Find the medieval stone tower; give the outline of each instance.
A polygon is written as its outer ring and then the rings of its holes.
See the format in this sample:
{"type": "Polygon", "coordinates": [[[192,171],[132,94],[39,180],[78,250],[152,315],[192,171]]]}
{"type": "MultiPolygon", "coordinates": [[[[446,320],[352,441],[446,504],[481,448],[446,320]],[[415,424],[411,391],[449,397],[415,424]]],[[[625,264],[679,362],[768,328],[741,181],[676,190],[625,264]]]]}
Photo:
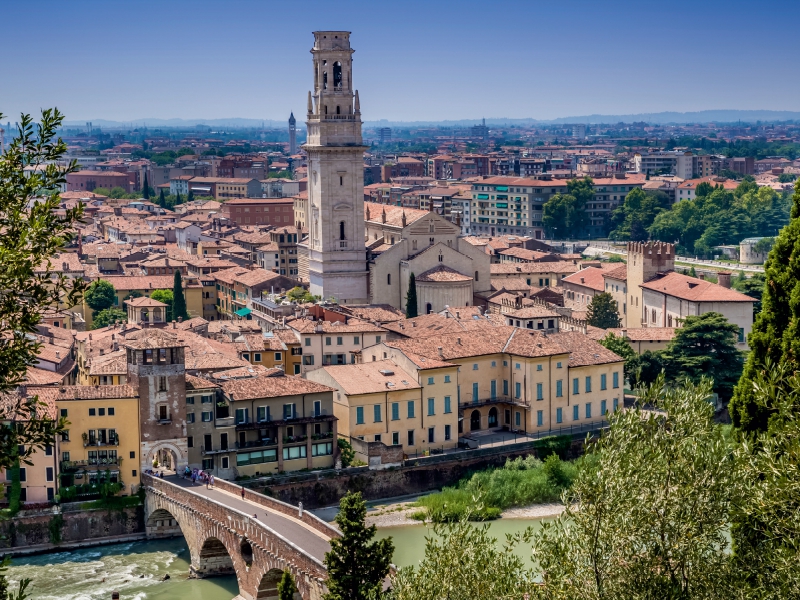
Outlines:
{"type": "Polygon", "coordinates": [[[674,270],[675,253],[673,244],[653,241],[649,242],[628,242],[627,247],[627,286],[629,298],[628,311],[628,320],[627,324],[629,328],[641,328],[643,307],[642,292],[640,285],[650,280],[657,274],[674,270]]]}
{"type": "Polygon", "coordinates": [[[142,472],[153,467],[153,461],[157,458],[160,465],[168,466],[171,470],[182,469],[188,464],[188,454],[186,420],[185,367],[185,344],[177,333],[170,330],[145,328],[128,336],[123,345],[126,349],[127,361],[127,382],[137,390],[139,395],[140,445],[140,467],[142,472]]]}
{"type": "Polygon", "coordinates": [[[296,138],[296,120],[292,112],[288,121],[289,145],[289,151],[290,155],[294,155],[297,151],[296,138]]]}
{"type": "Polygon", "coordinates": [[[362,143],[361,118],[358,92],[353,90],[352,75],[352,51],[349,39],[350,33],[345,31],[316,31],[313,50],[314,91],[308,94],[307,140],[304,146],[308,156],[308,197],[306,223],[309,231],[308,246],[308,268],[311,293],[326,298],[333,297],[342,303],[365,303],[369,301],[363,204],[363,153],[366,148],[362,143]]]}

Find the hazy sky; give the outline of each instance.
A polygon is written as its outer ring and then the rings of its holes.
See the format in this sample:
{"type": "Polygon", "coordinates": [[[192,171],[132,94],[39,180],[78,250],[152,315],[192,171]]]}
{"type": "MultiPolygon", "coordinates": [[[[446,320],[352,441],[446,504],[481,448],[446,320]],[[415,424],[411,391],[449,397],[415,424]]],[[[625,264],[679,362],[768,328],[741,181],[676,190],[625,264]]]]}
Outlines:
{"type": "Polygon", "coordinates": [[[548,119],[576,115],[731,109],[800,110],[800,41],[794,29],[800,16],[800,1],[693,0],[649,1],[434,0],[366,1],[145,0],[1,0],[0,5],[0,38],[4,59],[0,64],[0,112],[13,116],[56,105],[72,120],[167,118],[226,118],[285,119],[292,110],[303,120],[307,91],[312,84],[311,49],[314,29],[352,30],[355,87],[359,89],[364,120],[434,120],[491,117],[548,119]]]}

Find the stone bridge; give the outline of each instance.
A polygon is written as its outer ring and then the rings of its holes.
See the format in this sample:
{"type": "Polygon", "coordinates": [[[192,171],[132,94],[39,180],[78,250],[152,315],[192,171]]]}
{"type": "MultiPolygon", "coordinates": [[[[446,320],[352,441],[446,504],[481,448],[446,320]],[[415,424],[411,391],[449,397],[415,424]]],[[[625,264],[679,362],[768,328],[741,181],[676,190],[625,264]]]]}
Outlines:
{"type": "Polygon", "coordinates": [[[148,539],[179,536],[185,537],[191,556],[191,575],[202,578],[235,573],[239,588],[237,600],[278,599],[277,585],[285,568],[292,572],[302,600],[320,600],[326,589],[327,573],[322,561],[330,547],[329,540],[340,535],[338,530],[308,512],[301,512],[298,508],[249,490],[242,496],[242,488],[226,481],[216,480],[214,489],[174,476],[161,479],[143,474],[142,483],[146,489],[145,514],[148,539]]]}

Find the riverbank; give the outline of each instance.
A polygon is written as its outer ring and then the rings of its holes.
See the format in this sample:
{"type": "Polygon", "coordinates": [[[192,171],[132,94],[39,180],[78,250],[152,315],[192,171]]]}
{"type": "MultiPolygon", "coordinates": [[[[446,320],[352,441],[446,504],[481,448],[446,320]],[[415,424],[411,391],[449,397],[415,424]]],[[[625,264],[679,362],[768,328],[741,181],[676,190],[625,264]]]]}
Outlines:
{"type": "MultiPolygon", "coordinates": [[[[374,507],[367,512],[366,525],[375,525],[380,528],[420,525],[420,521],[412,518],[412,515],[425,509],[415,505],[416,499],[399,502],[374,507]]],[[[527,519],[554,518],[560,515],[564,509],[564,505],[560,503],[540,503],[506,509],[500,515],[500,519],[527,519]]]]}

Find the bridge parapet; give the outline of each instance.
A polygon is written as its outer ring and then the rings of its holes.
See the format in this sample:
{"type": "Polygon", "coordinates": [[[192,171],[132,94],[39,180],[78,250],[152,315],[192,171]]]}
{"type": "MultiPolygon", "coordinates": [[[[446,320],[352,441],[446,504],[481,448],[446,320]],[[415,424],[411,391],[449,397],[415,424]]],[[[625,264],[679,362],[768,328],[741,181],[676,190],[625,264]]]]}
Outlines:
{"type": "MultiPolygon", "coordinates": [[[[235,573],[239,587],[239,598],[245,600],[277,600],[277,584],[285,569],[291,571],[303,600],[320,600],[325,591],[326,569],[320,560],[258,519],[237,509],[160,478],[144,475],[141,481],[147,491],[145,509],[148,536],[157,537],[178,533],[177,525],[186,540],[191,556],[191,572],[196,578],[235,573]]],[[[326,545],[321,535],[306,533],[326,545]]]]}

